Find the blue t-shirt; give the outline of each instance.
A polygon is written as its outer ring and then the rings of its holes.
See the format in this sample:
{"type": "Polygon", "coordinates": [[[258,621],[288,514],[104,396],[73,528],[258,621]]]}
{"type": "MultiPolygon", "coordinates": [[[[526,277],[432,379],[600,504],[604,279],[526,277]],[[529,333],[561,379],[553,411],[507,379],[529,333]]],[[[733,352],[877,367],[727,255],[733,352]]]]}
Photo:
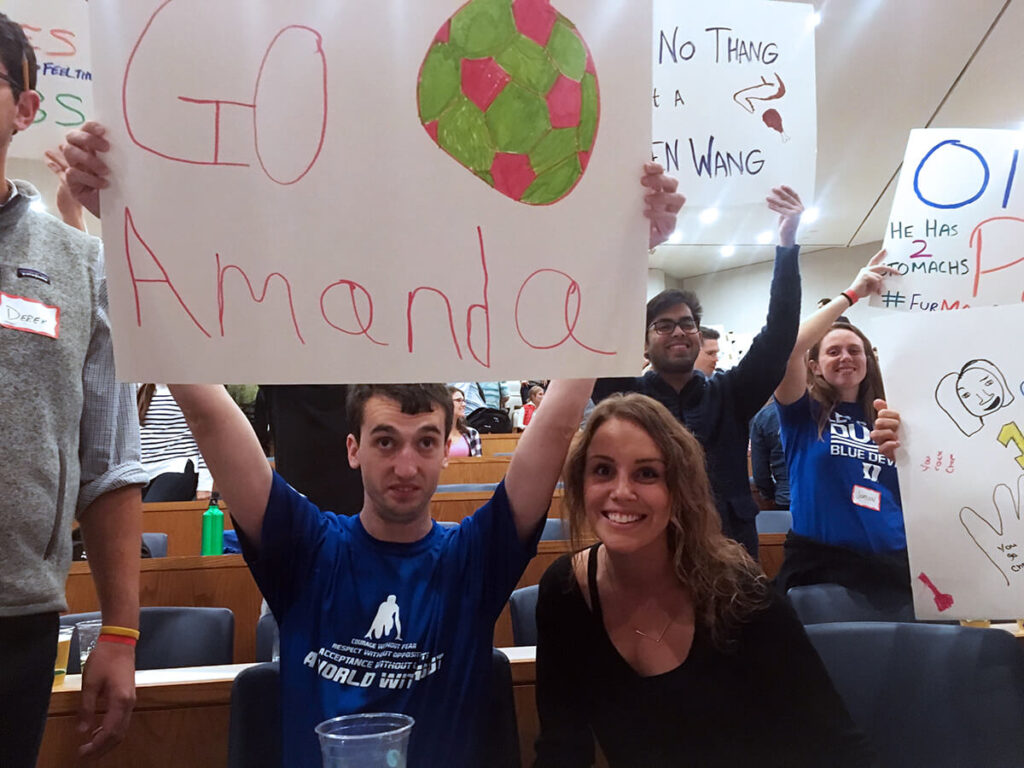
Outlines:
{"type": "Polygon", "coordinates": [[[794,533],[822,542],[874,553],[889,553],[907,548],[897,473],[894,463],[879,453],[877,446],[871,439],[863,410],[858,403],[839,403],[819,440],[816,418],[820,405],[806,394],[789,406],[776,403],[788,470],[794,533]]]}
{"type": "Polygon", "coordinates": [[[470,768],[474,763],[478,717],[488,692],[494,623],[536,549],[537,536],[526,546],[519,541],[503,482],[490,501],[456,527],[447,529],[435,523],[425,538],[409,544],[377,541],[365,531],[358,516],[346,517],[321,511],[275,473],[257,554],[243,536],[243,549],[255,579],[279,623],[283,726],[282,745],[285,768],[317,768],[322,764],[314,726],[330,717],[359,712],[402,712],[416,718],[410,741],[409,768],[470,768]]]}

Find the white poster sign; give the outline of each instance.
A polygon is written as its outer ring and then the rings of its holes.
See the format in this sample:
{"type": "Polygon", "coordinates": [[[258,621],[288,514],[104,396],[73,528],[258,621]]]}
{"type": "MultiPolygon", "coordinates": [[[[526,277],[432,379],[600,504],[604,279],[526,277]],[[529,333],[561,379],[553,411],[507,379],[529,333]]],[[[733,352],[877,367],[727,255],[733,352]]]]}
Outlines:
{"type": "Polygon", "coordinates": [[[117,85],[97,90],[100,119],[109,127],[114,184],[102,203],[118,376],[129,380],[287,383],[512,379],[632,373],[642,336],[647,230],[640,179],[650,133],[642,114],[649,91],[649,4],[496,0],[339,3],[310,0],[254,5],[246,0],[91,0],[98,80],[117,85]]]}
{"type": "Polygon", "coordinates": [[[678,225],[684,242],[699,244],[755,244],[765,224],[764,199],[772,187],[785,184],[797,190],[808,204],[814,197],[816,142],[816,109],[813,5],[771,2],[760,0],[724,0],[712,3],[655,0],[653,36],[653,158],[679,177],[681,191],[688,197],[678,225]],[[733,215],[715,222],[698,218],[705,208],[728,209],[733,215]]]}
{"type": "Polygon", "coordinates": [[[1024,132],[974,129],[919,129],[910,134],[883,246],[888,250],[886,263],[898,270],[901,276],[887,280],[887,291],[871,303],[893,309],[931,312],[1021,302],[1024,297],[1024,265],[1020,247],[1024,232],[1024,168],[1018,169],[1024,144],[1024,132]]]}
{"type": "Polygon", "coordinates": [[[873,339],[878,342],[889,404],[902,414],[902,448],[896,455],[906,526],[916,615],[928,619],[1010,619],[1024,616],[1024,521],[1021,516],[1024,478],[1024,361],[1017,352],[1019,329],[1024,326],[1024,306],[971,309],[967,313],[893,314],[874,325],[873,339]]]}
{"type": "Polygon", "coordinates": [[[0,0],[0,11],[21,25],[34,49],[37,60],[37,89],[41,98],[41,106],[34,127],[16,136],[11,144],[10,156],[43,160],[43,151],[59,146],[66,134],[92,117],[92,75],[89,27],[88,0],[0,0]]]}

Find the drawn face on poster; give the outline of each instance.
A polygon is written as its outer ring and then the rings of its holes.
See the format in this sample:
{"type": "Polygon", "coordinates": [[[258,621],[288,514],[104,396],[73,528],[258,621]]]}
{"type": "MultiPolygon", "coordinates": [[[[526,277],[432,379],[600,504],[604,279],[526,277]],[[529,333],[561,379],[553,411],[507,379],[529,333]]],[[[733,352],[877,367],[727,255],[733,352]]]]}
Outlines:
{"type": "Polygon", "coordinates": [[[940,381],[935,390],[935,398],[940,407],[964,434],[970,436],[982,428],[984,418],[1013,403],[1014,398],[1001,371],[991,361],[976,359],[965,363],[958,372],[947,373],[940,381]]]}
{"type": "Polygon", "coordinates": [[[919,618],[1000,618],[1024,615],[1024,446],[1024,403],[1016,394],[1024,381],[1024,364],[1007,351],[1016,348],[1016,331],[1024,320],[1024,305],[972,309],[967,313],[888,313],[871,327],[879,343],[888,403],[901,413],[901,449],[896,456],[913,583],[916,612],[919,618]],[[920,343],[925,338],[942,338],[942,345],[920,343]],[[963,349],[970,349],[978,355],[965,361],[963,349]]]}

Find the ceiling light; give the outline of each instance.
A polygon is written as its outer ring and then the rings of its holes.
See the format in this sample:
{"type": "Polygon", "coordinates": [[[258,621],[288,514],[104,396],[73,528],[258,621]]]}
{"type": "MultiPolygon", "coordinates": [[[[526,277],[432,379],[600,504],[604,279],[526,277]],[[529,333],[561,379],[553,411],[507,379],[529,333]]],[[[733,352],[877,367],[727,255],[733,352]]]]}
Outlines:
{"type": "Polygon", "coordinates": [[[676,230],[668,237],[667,243],[675,245],[682,243],[683,239],[683,235],[680,231],[676,230]]]}
{"type": "Polygon", "coordinates": [[[735,247],[732,245],[726,245],[721,248],[720,252],[721,256],[727,258],[732,256],[735,252],[735,247]]]}
{"type": "Polygon", "coordinates": [[[716,208],[707,208],[702,210],[699,216],[699,219],[702,224],[713,224],[719,217],[719,210],[716,208]]]}
{"type": "Polygon", "coordinates": [[[819,209],[816,207],[812,207],[805,210],[801,218],[804,223],[813,223],[818,220],[820,213],[819,209]]]}
{"type": "Polygon", "coordinates": [[[757,241],[759,244],[766,245],[771,243],[774,237],[774,231],[768,230],[761,233],[757,236],[757,241]]]}

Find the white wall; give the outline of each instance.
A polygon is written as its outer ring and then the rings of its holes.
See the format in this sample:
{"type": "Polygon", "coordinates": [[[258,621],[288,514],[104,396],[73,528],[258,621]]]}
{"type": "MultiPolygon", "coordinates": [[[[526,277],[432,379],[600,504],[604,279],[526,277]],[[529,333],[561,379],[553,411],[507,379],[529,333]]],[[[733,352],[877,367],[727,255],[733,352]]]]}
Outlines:
{"type": "MultiPolygon", "coordinates": [[[[648,300],[657,294],[669,287],[671,278],[668,278],[662,269],[649,268],[647,274],[647,287],[646,296],[648,300]]],[[[670,283],[672,287],[675,287],[674,283],[670,283]]]]}
{"type": "MultiPolygon", "coordinates": [[[[756,333],[763,326],[767,312],[773,263],[767,262],[676,281],[676,286],[695,291],[702,305],[704,313],[702,321],[705,325],[720,325],[736,333],[756,333]]],[[[816,309],[817,301],[824,297],[833,297],[847,288],[859,269],[863,267],[880,246],[879,242],[854,247],[828,249],[800,254],[802,301],[801,317],[805,317],[816,309]]],[[[868,308],[866,299],[844,313],[854,324],[868,321],[876,310],[868,308]]]]}

